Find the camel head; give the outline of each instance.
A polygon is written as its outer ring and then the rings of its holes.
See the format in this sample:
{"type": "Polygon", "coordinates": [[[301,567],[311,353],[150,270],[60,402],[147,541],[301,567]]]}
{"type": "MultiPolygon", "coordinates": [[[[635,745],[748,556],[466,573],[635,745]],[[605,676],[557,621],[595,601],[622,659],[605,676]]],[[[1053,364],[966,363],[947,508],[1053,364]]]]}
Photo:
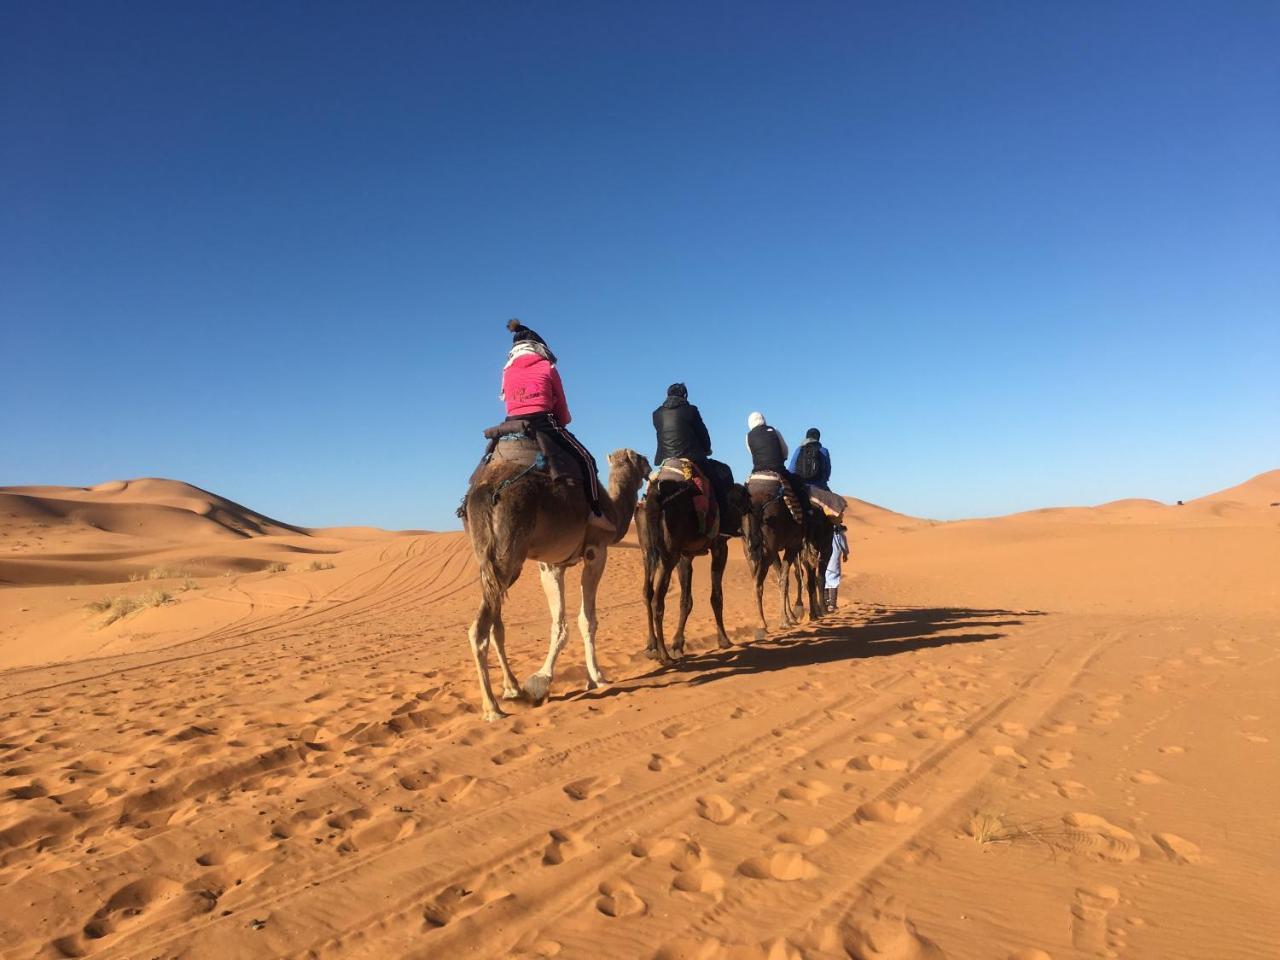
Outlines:
{"type": "Polygon", "coordinates": [[[651,471],[651,466],[646,457],[631,449],[623,448],[608,454],[608,460],[610,471],[610,486],[618,490],[628,490],[633,493],[638,490],[651,471]]]}

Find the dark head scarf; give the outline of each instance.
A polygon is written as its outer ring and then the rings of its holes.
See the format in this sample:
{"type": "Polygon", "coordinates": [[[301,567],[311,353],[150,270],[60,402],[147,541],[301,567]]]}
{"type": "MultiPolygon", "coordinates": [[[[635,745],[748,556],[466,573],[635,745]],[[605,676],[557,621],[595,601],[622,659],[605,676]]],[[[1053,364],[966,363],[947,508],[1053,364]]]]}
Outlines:
{"type": "Polygon", "coordinates": [[[814,427],[808,429],[806,433],[806,440],[820,440],[820,432],[818,428],[814,427]]]}
{"type": "Polygon", "coordinates": [[[682,383],[673,383],[667,388],[667,397],[677,397],[683,399],[687,399],[688,394],[687,387],[682,383]]]}

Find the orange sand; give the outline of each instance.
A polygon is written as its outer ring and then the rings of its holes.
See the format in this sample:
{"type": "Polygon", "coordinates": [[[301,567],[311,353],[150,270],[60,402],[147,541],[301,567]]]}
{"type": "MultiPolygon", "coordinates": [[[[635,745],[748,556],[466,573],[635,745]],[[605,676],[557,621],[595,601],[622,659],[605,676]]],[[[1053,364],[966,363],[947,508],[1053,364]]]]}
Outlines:
{"type": "MultiPolygon", "coordinates": [[[[615,685],[587,696],[579,646],[566,650],[550,703],[493,726],[480,721],[466,626],[476,606],[475,569],[463,535],[293,528],[185,484],[151,479],[90,488],[0,488],[0,956],[434,958],[455,956],[729,958],[1273,958],[1280,947],[1280,834],[1274,823],[1280,777],[1280,471],[1177,508],[1143,500],[937,525],[855,501],[841,613],[755,641],[744,563],[735,544],[726,578],[726,618],[737,647],[713,650],[705,560],[698,563],[690,660],[667,672],[646,661],[635,534],[612,553],[600,597],[600,656],[615,685]],[[159,591],[170,597],[105,626],[90,601],[159,591]]],[[[547,615],[536,576],[525,576],[507,606],[508,648],[522,676],[545,655],[547,615]]]]}

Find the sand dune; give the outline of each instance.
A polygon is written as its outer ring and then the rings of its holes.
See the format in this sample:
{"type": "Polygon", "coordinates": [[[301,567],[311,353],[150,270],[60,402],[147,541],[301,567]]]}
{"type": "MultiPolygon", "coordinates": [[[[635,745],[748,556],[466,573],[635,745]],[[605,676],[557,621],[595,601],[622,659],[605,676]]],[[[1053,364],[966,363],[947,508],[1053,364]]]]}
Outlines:
{"type": "MultiPolygon", "coordinates": [[[[1133,501],[947,524],[918,520],[857,501],[850,508],[851,562],[840,614],[756,641],[741,552],[735,545],[726,577],[726,613],[735,648],[715,651],[704,560],[697,563],[689,662],[664,672],[645,659],[639,552],[627,542],[612,551],[601,594],[599,653],[613,686],[586,695],[580,647],[569,645],[549,703],[492,726],[479,720],[466,630],[476,599],[474,563],[463,535],[296,529],[172,480],[96,489],[34,488],[0,490],[0,574],[16,584],[0,591],[0,815],[0,957],[326,957],[993,958],[1266,958],[1280,939],[1270,888],[1280,877],[1280,844],[1272,825],[1280,677],[1280,513],[1277,471],[1183,506],[1133,501]],[[107,624],[87,603],[160,589],[172,596],[107,624]],[[197,575],[129,582],[161,566],[197,575]]],[[[536,576],[523,577],[508,602],[508,647],[522,676],[545,655],[547,616],[536,576]]]]}

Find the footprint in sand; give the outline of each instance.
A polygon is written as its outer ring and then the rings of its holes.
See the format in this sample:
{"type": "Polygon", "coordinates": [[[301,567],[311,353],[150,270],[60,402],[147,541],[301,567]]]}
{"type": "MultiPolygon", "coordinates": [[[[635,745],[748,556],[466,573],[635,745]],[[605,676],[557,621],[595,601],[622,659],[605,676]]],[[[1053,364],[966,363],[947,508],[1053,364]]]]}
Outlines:
{"type": "Polygon", "coordinates": [[[653,753],[647,765],[648,770],[655,772],[661,772],[665,770],[683,765],[684,762],[681,757],[677,754],[664,755],[659,753],[653,753]]]}
{"type": "Polygon", "coordinates": [[[607,917],[620,918],[642,914],[647,911],[647,906],[630,885],[621,879],[602,883],[599,888],[600,897],[596,900],[596,909],[607,917]]]}
{"type": "Polygon", "coordinates": [[[1050,721],[1043,726],[1038,732],[1042,736],[1050,738],[1074,735],[1078,729],[1076,724],[1062,721],[1050,721]]]}
{"type": "Polygon", "coordinates": [[[570,798],[576,801],[583,801],[591,799],[600,795],[620,782],[620,777],[613,775],[588,777],[573,781],[565,785],[562,789],[570,798]]]}
{"type": "Polygon", "coordinates": [[[1119,903],[1120,896],[1118,888],[1108,885],[1100,884],[1076,889],[1075,902],[1071,908],[1071,924],[1072,944],[1079,950],[1097,954],[1105,953],[1108,949],[1107,922],[1110,911],[1119,903]]]}
{"type": "Polygon", "coordinates": [[[507,748],[490,758],[492,763],[500,766],[541,751],[543,748],[534,743],[527,742],[507,748]]]}
{"type": "Polygon", "coordinates": [[[864,734],[858,737],[859,741],[867,743],[880,744],[886,744],[894,742],[896,739],[893,735],[883,732],[874,732],[864,734]]]}
{"type": "Polygon", "coordinates": [[[1076,812],[1065,815],[1062,822],[1068,827],[1071,846],[1076,849],[1115,862],[1129,862],[1139,858],[1141,851],[1138,842],[1131,833],[1094,814],[1076,812]]]}
{"type": "Polygon", "coordinates": [[[738,871],[741,875],[755,879],[767,880],[792,881],[810,879],[818,876],[820,871],[800,854],[792,851],[781,851],[771,855],[752,858],[739,865],[738,871]]]}
{"type": "Polygon", "coordinates": [[[1158,833],[1153,835],[1153,838],[1169,859],[1178,864],[1193,864],[1199,862],[1201,858],[1200,848],[1194,843],[1174,834],[1168,833],[1158,833]]]}
{"type": "Polygon", "coordinates": [[[785,831],[778,834],[778,841],[785,844],[810,847],[819,845],[826,842],[829,838],[829,834],[824,829],[817,827],[802,827],[785,831]]]}
{"type": "Polygon", "coordinates": [[[637,842],[631,848],[632,855],[639,858],[665,862],[675,871],[685,871],[702,867],[710,862],[710,858],[699,842],[686,835],[673,837],[669,836],[637,842]]]}
{"type": "Polygon", "coordinates": [[[696,798],[697,812],[700,817],[713,823],[723,825],[730,823],[736,817],[738,812],[732,803],[723,797],[714,794],[696,798]]]}
{"type": "Polygon", "coordinates": [[[907,769],[908,764],[903,760],[879,754],[867,754],[854,757],[848,762],[846,769],[862,771],[901,771],[907,769]]]}
{"type": "Polygon", "coordinates": [[[674,739],[682,736],[688,729],[683,723],[675,723],[665,728],[661,731],[661,735],[667,739],[674,739]]]}
{"type": "Polygon", "coordinates": [[[1039,760],[1040,765],[1047,769],[1061,769],[1070,766],[1073,761],[1073,755],[1071,751],[1063,750],[1046,750],[1041,753],[1039,760]]]}
{"type": "Polygon", "coordinates": [[[929,723],[920,725],[913,729],[912,734],[917,739],[933,740],[946,742],[958,739],[964,736],[964,731],[952,725],[941,725],[929,723]]]}
{"type": "Polygon", "coordinates": [[[1053,781],[1055,788],[1061,797],[1071,800],[1080,799],[1091,795],[1092,791],[1084,784],[1077,781],[1069,780],[1053,781]]]}
{"type": "Polygon", "coordinates": [[[780,799],[816,804],[821,798],[828,795],[832,792],[832,788],[821,781],[809,780],[803,780],[783,788],[777,793],[780,799]]]}
{"type": "Polygon", "coordinates": [[[1028,949],[1019,950],[1009,954],[1007,960],[1053,960],[1052,956],[1048,953],[1042,950],[1035,948],[1026,948],[1028,949]]]}
{"type": "Polygon", "coordinates": [[[1027,731],[1024,724],[1010,721],[1003,721],[997,724],[997,730],[1001,733],[1013,737],[1023,737],[1027,735],[1027,731]]]}
{"type": "Polygon", "coordinates": [[[455,776],[442,783],[435,795],[438,801],[449,803],[490,799],[502,796],[509,792],[507,787],[495,781],[482,779],[463,774],[455,776]]]}
{"type": "Polygon", "coordinates": [[[423,919],[429,927],[443,927],[481,909],[491,903],[515,897],[513,893],[504,889],[478,885],[474,887],[458,884],[447,887],[425,904],[423,910],[423,919]]]}
{"type": "Polygon", "coordinates": [[[1132,772],[1129,778],[1132,782],[1145,785],[1152,785],[1164,782],[1162,777],[1152,771],[1143,769],[1132,772]]]}
{"type": "Polygon", "coordinates": [[[1186,752],[1185,747],[1178,745],[1166,745],[1159,748],[1160,753],[1168,755],[1178,755],[1186,752]]]}
{"type": "Polygon", "coordinates": [[[1023,767],[1028,765],[1027,759],[1011,747],[1003,744],[998,744],[992,746],[989,752],[993,758],[1009,760],[1023,767]]]}
{"type": "Polygon", "coordinates": [[[707,895],[718,898],[725,886],[725,880],[721,875],[711,869],[697,869],[678,873],[672,881],[672,889],[681,892],[695,894],[707,895]]]}
{"type": "Polygon", "coordinates": [[[900,801],[877,800],[861,805],[856,812],[859,820],[870,823],[893,824],[900,824],[913,822],[922,814],[922,808],[900,801]]]}
{"type": "MultiPolygon", "coordinates": [[[[182,898],[190,898],[190,894],[177,882],[163,877],[153,877],[133,881],[119,888],[88,921],[83,928],[83,935],[90,940],[101,939],[119,930],[144,913],[160,909],[182,898]]],[[[214,906],[212,902],[199,903],[193,899],[186,912],[190,915],[206,912],[214,906]]],[[[80,956],[84,953],[71,953],[70,956],[80,956]]]]}
{"type": "Polygon", "coordinates": [[[576,831],[556,829],[549,832],[549,841],[543,852],[542,861],[544,865],[558,865],[573,859],[587,851],[589,846],[576,831]]]}
{"type": "Polygon", "coordinates": [[[920,934],[896,900],[891,897],[881,903],[865,901],[854,908],[844,919],[837,930],[831,931],[829,948],[823,955],[840,953],[850,957],[880,960],[945,960],[945,956],[937,946],[920,934]]]}
{"type": "Polygon", "coordinates": [[[400,786],[407,790],[416,792],[437,784],[440,780],[439,774],[435,770],[424,769],[400,775],[398,779],[400,786]]]}

